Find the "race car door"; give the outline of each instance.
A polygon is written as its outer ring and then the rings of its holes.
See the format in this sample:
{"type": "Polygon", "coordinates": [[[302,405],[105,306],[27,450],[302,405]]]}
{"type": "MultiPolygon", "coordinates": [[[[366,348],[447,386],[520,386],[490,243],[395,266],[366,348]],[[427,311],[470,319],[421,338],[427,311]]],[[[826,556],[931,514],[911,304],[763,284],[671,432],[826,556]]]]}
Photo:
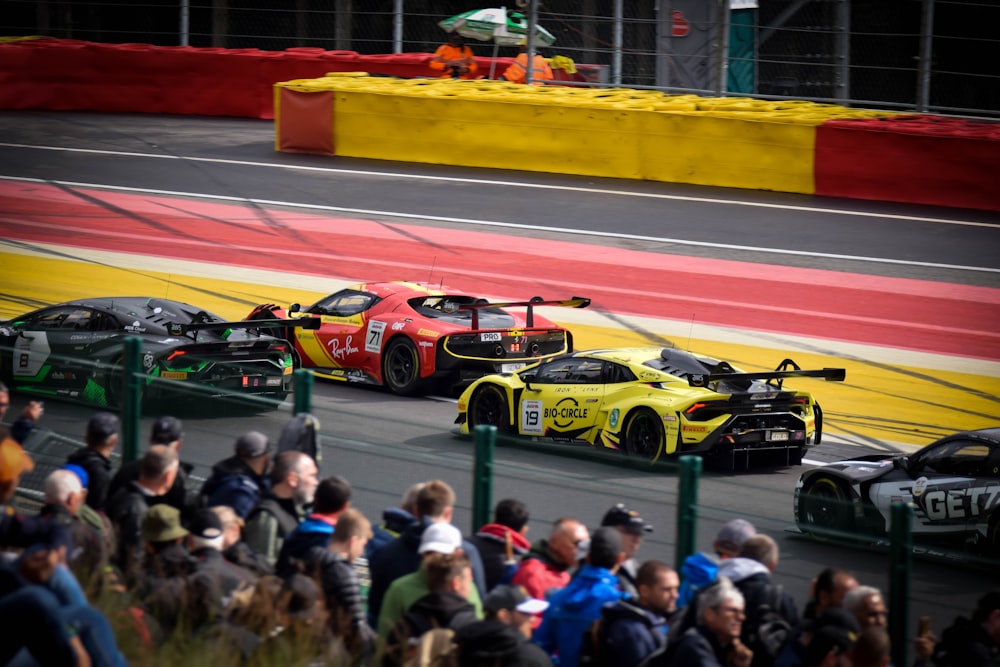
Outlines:
{"type": "Polygon", "coordinates": [[[374,344],[366,338],[370,335],[365,329],[367,311],[380,300],[376,295],[346,288],[326,298],[308,309],[307,314],[321,316],[321,327],[317,330],[296,329],[296,339],[303,354],[311,365],[320,368],[358,368],[364,366],[364,359],[372,354],[372,350],[379,352],[381,337],[374,344]]]}
{"type": "Polygon", "coordinates": [[[992,471],[998,465],[991,455],[991,448],[981,441],[958,437],[921,451],[911,458],[907,466],[911,480],[903,482],[888,482],[875,485],[872,498],[883,517],[891,517],[891,505],[895,502],[913,502],[916,506],[914,531],[919,534],[943,535],[965,533],[973,530],[983,514],[992,511],[1000,500],[1000,476],[992,471]]]}
{"type": "Polygon", "coordinates": [[[14,346],[14,361],[12,370],[15,380],[29,381],[34,385],[64,390],[75,391],[84,385],[92,370],[86,359],[94,336],[92,326],[95,321],[92,309],[76,306],[60,306],[37,312],[21,324],[18,337],[14,346]]]}
{"type": "Polygon", "coordinates": [[[542,364],[529,383],[529,387],[522,394],[520,408],[520,433],[527,435],[543,435],[556,438],[575,439],[582,438],[588,430],[594,427],[605,392],[604,377],[604,362],[598,359],[575,357],[560,357],[542,364]]]}

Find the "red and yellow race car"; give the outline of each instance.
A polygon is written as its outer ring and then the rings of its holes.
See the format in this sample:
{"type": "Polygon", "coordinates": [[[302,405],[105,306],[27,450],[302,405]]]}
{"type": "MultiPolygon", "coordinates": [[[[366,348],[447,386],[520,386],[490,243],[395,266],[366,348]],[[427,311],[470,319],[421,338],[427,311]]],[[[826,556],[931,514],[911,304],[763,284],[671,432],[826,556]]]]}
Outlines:
{"type": "Polygon", "coordinates": [[[382,385],[398,395],[411,395],[430,390],[455,390],[488,373],[512,372],[538,360],[573,350],[572,333],[534,312],[538,306],[587,307],[591,300],[579,297],[562,300],[546,300],[538,296],[526,301],[493,302],[441,285],[417,282],[374,282],[349,286],[304,309],[293,303],[288,309],[269,303],[256,307],[246,319],[321,318],[319,329],[289,328],[284,334],[298,352],[302,365],[322,377],[345,381],[382,385]]]}

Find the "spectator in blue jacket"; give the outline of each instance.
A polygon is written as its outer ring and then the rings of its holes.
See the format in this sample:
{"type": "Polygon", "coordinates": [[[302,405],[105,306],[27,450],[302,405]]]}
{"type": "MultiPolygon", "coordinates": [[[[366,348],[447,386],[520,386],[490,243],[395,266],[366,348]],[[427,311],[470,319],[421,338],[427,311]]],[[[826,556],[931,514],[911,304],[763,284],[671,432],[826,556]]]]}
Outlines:
{"type": "Polygon", "coordinates": [[[266,435],[257,431],[249,431],[238,438],[235,444],[235,455],[217,463],[213,466],[211,475],[204,485],[201,492],[205,506],[225,505],[233,508],[239,517],[244,520],[257,505],[269,487],[267,475],[272,448],[266,435]]]}
{"type": "Polygon", "coordinates": [[[594,531],[585,563],[566,587],[553,594],[549,601],[550,605],[543,615],[541,624],[531,639],[549,654],[555,665],[577,666],[583,635],[600,616],[603,604],[621,600],[624,595],[620,588],[616,572],[626,556],[620,533],[616,528],[602,527],[594,531]]]}
{"type": "MultiPolygon", "coordinates": [[[[279,576],[286,578],[297,572],[303,571],[301,565],[307,554],[314,547],[328,548],[339,518],[351,506],[352,487],[349,481],[339,475],[321,480],[315,492],[313,510],[295,529],[285,537],[275,567],[275,573],[279,576]]],[[[369,538],[366,534],[365,541],[369,538]]]]}
{"type": "Polygon", "coordinates": [[[720,563],[725,560],[739,556],[744,542],[750,537],[756,534],[756,529],[751,523],[743,519],[734,519],[722,525],[714,541],[712,553],[700,552],[688,556],[682,565],[680,594],[677,604],[681,609],[692,602],[697,591],[715,580],[720,563]]]}

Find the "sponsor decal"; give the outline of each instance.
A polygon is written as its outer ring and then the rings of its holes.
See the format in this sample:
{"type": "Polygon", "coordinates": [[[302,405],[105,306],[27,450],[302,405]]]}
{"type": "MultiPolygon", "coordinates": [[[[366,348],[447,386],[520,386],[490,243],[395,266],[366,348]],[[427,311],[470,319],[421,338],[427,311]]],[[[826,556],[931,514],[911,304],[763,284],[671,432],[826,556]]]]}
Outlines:
{"type": "Polygon", "coordinates": [[[921,499],[926,515],[930,520],[963,519],[980,516],[991,512],[1000,506],[1000,483],[987,486],[977,486],[966,488],[936,489],[926,491],[921,499]]]}
{"type": "MultiPolygon", "coordinates": [[[[353,345],[353,336],[348,336],[342,344],[339,338],[332,338],[328,343],[329,350],[334,359],[340,361],[344,361],[348,355],[358,353],[360,349],[353,345]]],[[[366,350],[368,349],[366,344],[366,350]]]]}
{"type": "Polygon", "coordinates": [[[184,380],[188,378],[188,373],[181,371],[164,371],[160,374],[162,378],[176,380],[184,380]]]}
{"type": "Polygon", "coordinates": [[[928,477],[919,477],[914,483],[912,494],[915,497],[919,497],[926,491],[928,483],[928,477]]]}
{"type": "Polygon", "coordinates": [[[147,329],[137,320],[123,327],[124,331],[132,333],[144,333],[147,329]]]}
{"type": "Polygon", "coordinates": [[[406,325],[406,321],[397,321],[392,324],[391,329],[394,331],[400,331],[404,329],[406,325]]]}
{"type": "Polygon", "coordinates": [[[152,353],[148,352],[143,354],[142,364],[144,368],[149,369],[153,367],[155,363],[155,359],[152,353]]]}
{"type": "Polygon", "coordinates": [[[707,432],[708,428],[704,426],[682,425],[682,431],[687,432],[699,433],[703,433],[707,432]]]}
{"type": "Polygon", "coordinates": [[[439,336],[438,332],[422,328],[418,330],[418,335],[423,336],[435,338],[439,336]]]}
{"type": "Polygon", "coordinates": [[[615,429],[618,427],[620,415],[620,412],[618,408],[614,408],[611,412],[609,416],[609,424],[610,428],[615,429]]]}
{"type": "Polygon", "coordinates": [[[57,371],[50,374],[49,378],[56,380],[63,380],[74,381],[76,378],[75,373],[71,372],[57,371]]]}
{"type": "Polygon", "coordinates": [[[524,337],[524,329],[507,329],[507,335],[514,337],[524,337]]]}
{"type": "Polygon", "coordinates": [[[676,415],[670,414],[666,414],[661,418],[665,422],[676,422],[678,419],[676,415]]]}
{"type": "Polygon", "coordinates": [[[419,347],[430,348],[434,347],[434,343],[432,342],[422,340],[418,342],[419,347]]]}
{"type": "Polygon", "coordinates": [[[497,332],[485,332],[480,334],[480,342],[499,342],[503,339],[501,333],[497,332]]]}
{"type": "Polygon", "coordinates": [[[580,407],[577,401],[573,397],[568,397],[561,400],[552,408],[545,408],[543,414],[543,418],[547,420],[552,420],[554,424],[557,428],[564,429],[572,425],[575,420],[580,419],[587,419],[589,415],[589,408],[580,407]]]}

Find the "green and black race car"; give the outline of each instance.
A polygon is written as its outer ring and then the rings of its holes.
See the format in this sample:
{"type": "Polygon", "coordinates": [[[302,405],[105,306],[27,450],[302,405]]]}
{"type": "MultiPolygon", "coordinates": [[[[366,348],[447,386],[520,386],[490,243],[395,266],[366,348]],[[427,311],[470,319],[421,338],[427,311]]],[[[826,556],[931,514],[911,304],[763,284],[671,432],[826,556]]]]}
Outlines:
{"type": "MultiPolygon", "coordinates": [[[[141,340],[142,397],[147,400],[166,396],[198,399],[217,395],[265,397],[282,400],[292,388],[293,372],[298,366],[297,356],[288,342],[263,333],[273,324],[268,322],[228,322],[195,306],[171,300],[145,297],[106,297],[76,300],[43,308],[0,323],[0,377],[16,392],[78,400],[100,406],[120,406],[124,384],[125,340],[133,336],[141,340]],[[190,390],[192,385],[200,385],[199,390],[190,390]]],[[[282,322],[273,326],[307,326],[316,321],[306,318],[292,323],[282,322]]]]}

